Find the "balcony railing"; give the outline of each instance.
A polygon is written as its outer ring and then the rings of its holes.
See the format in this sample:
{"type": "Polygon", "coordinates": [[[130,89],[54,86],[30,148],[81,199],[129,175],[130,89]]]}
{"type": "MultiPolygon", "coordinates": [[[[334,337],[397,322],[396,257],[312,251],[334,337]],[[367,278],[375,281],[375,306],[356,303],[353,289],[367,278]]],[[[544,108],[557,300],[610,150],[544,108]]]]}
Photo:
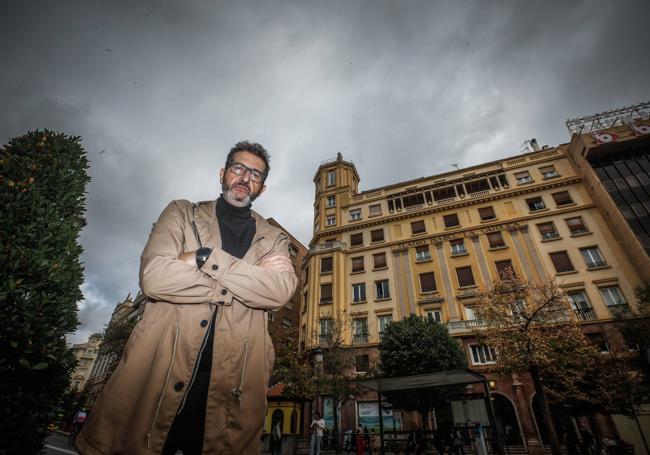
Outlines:
{"type": "Polygon", "coordinates": [[[320,244],[316,244],[311,247],[310,252],[315,252],[327,250],[332,249],[345,249],[347,248],[347,244],[343,242],[337,241],[331,241],[320,244]]]}
{"type": "Polygon", "coordinates": [[[322,334],[320,335],[319,336],[319,344],[322,345],[326,345],[331,344],[332,340],[332,335],[330,334],[322,334]]]}
{"type": "Polygon", "coordinates": [[[631,313],[629,307],[626,303],[621,303],[623,304],[608,305],[608,308],[613,317],[626,317],[631,316],[631,313]]]}
{"type": "Polygon", "coordinates": [[[465,332],[471,331],[475,329],[485,327],[484,321],[477,319],[472,320],[458,321],[447,322],[447,327],[450,334],[460,333],[465,332]]]}
{"type": "Polygon", "coordinates": [[[579,321],[583,321],[594,320],[596,319],[596,315],[592,308],[577,308],[579,309],[574,309],[574,313],[579,321]]]}
{"type": "Polygon", "coordinates": [[[368,338],[368,333],[359,333],[353,335],[353,344],[367,344],[368,342],[369,336],[368,338]]]}

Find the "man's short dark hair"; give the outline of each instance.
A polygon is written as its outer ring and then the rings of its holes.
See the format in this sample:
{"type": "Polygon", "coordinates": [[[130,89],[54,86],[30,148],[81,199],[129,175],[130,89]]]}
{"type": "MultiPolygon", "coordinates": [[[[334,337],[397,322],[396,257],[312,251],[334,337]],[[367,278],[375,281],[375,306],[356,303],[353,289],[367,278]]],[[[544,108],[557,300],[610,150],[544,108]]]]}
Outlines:
{"type": "Polygon", "coordinates": [[[234,155],[238,152],[246,151],[255,155],[264,161],[265,165],[264,176],[265,180],[268,175],[270,170],[270,156],[266,149],[262,145],[258,143],[251,143],[247,141],[241,141],[234,145],[231,149],[227,156],[226,167],[230,165],[233,160],[234,155]]]}

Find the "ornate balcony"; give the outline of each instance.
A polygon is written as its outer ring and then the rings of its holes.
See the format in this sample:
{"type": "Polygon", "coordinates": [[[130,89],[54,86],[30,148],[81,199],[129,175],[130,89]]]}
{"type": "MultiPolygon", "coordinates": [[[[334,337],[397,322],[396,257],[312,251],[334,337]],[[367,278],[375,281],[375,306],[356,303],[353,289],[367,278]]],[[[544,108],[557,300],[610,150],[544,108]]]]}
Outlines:
{"type": "Polygon", "coordinates": [[[470,332],[476,329],[485,327],[485,324],[482,320],[476,319],[472,320],[454,321],[446,323],[450,334],[456,334],[470,332]]]}
{"type": "Polygon", "coordinates": [[[369,341],[369,337],[368,333],[358,333],[353,335],[353,344],[356,345],[363,344],[367,344],[369,341]]]}
{"type": "Polygon", "coordinates": [[[619,303],[621,304],[609,305],[608,304],[608,308],[613,317],[627,317],[631,316],[631,313],[629,307],[626,303],[619,303]]]}
{"type": "Polygon", "coordinates": [[[574,309],[574,313],[579,321],[585,321],[594,320],[596,319],[596,315],[592,308],[577,308],[579,309],[574,309]]]}

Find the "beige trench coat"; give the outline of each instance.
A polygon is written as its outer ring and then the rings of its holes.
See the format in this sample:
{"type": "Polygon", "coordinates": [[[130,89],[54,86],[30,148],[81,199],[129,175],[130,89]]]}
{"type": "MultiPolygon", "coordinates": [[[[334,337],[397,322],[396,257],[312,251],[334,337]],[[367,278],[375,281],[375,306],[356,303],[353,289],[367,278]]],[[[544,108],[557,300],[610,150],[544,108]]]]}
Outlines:
{"type": "Polygon", "coordinates": [[[279,272],[254,265],[270,254],[289,256],[287,236],[255,212],[256,232],[250,248],[241,261],[222,250],[214,201],[195,204],[180,200],[169,204],[155,224],[141,258],[140,285],[149,299],[143,315],[128,341],[121,361],[104,388],[77,439],[77,448],[81,454],[160,454],[174,418],[181,407],[192,380],[195,366],[210,327],[213,312],[217,311],[211,376],[208,394],[203,454],[258,454],[260,437],[266,411],[266,391],[275,354],[268,332],[267,310],[281,309],[292,297],[298,284],[294,272],[279,272]],[[214,249],[201,270],[177,259],[181,253],[196,250],[199,246],[192,224],[193,220],[203,245],[214,249]]]}

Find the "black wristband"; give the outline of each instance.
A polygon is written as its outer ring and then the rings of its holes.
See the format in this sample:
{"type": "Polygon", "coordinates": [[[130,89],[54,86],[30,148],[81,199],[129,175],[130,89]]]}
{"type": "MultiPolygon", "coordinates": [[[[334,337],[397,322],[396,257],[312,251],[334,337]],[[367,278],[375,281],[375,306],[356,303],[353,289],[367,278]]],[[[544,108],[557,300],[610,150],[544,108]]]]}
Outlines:
{"type": "Polygon", "coordinates": [[[205,263],[209,257],[212,251],[212,249],[207,247],[202,247],[198,249],[197,249],[195,254],[197,267],[200,269],[205,263]]]}

